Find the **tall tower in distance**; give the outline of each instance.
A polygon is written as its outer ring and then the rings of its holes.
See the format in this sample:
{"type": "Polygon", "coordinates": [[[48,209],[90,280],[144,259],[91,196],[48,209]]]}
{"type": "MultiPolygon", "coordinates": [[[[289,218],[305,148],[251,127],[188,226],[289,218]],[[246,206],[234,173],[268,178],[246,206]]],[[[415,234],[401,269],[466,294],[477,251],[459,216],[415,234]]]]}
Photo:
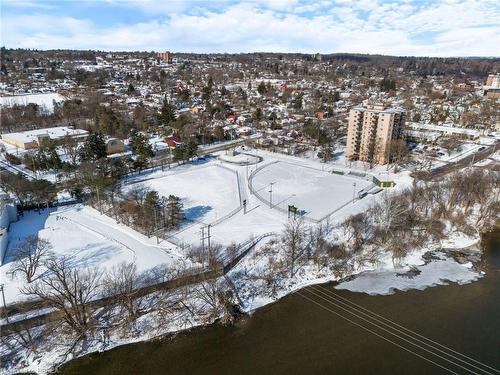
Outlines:
{"type": "Polygon", "coordinates": [[[163,61],[170,62],[172,60],[172,56],[171,52],[167,51],[165,52],[159,52],[157,55],[159,59],[163,61]]]}
{"type": "Polygon", "coordinates": [[[399,108],[389,108],[383,104],[373,104],[352,108],[349,113],[347,143],[346,155],[348,159],[365,161],[380,164],[386,164],[390,162],[391,154],[391,146],[393,140],[402,139],[402,130],[404,123],[404,110],[399,108]]]}

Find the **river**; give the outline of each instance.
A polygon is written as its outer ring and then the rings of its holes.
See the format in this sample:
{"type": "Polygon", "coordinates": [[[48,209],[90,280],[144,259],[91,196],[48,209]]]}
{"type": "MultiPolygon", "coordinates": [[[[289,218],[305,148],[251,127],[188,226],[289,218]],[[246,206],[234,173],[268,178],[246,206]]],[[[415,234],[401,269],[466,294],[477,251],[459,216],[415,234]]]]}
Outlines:
{"type": "MultiPolygon", "coordinates": [[[[230,327],[215,325],[183,333],[170,338],[121,346],[103,353],[94,353],[72,361],[62,368],[63,374],[299,374],[324,374],[328,373],[357,374],[435,374],[447,373],[443,369],[349,322],[331,312],[340,310],[330,306],[329,311],[305,298],[313,294],[303,291],[288,296],[273,304],[264,307],[230,327]]],[[[375,296],[334,289],[335,283],[323,285],[327,289],[446,346],[496,368],[500,368],[500,231],[483,236],[482,242],[484,251],[480,267],[487,272],[479,281],[465,285],[454,284],[429,288],[423,291],[415,290],[397,293],[387,296],[375,296]]],[[[436,363],[444,363],[427,352],[414,350],[427,358],[436,358],[436,363]]],[[[459,374],[467,371],[445,364],[459,374]]],[[[403,342],[394,340],[403,346],[412,348],[403,342]]]]}

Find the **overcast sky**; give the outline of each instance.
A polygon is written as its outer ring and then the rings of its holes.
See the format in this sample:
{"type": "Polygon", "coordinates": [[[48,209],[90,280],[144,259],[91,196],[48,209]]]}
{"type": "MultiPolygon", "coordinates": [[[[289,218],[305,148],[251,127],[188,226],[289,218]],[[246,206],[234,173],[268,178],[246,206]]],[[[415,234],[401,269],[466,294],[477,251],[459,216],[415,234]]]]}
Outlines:
{"type": "Polygon", "coordinates": [[[1,44],[9,48],[127,50],[189,52],[279,52],[330,53],[339,52],[429,56],[500,56],[500,0],[428,1],[399,0],[395,1],[364,0],[353,2],[344,0],[326,1],[284,0],[225,1],[96,0],[92,1],[78,0],[39,1],[1,0],[1,44]]]}

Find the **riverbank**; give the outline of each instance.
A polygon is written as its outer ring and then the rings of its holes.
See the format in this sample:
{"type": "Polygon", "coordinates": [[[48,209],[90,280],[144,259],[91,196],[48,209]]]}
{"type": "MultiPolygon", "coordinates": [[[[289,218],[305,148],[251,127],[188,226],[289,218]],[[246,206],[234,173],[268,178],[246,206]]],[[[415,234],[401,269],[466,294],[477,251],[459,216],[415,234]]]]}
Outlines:
{"type": "MultiPolygon", "coordinates": [[[[275,293],[268,293],[270,288],[262,288],[263,279],[250,281],[241,276],[251,267],[255,267],[260,258],[255,256],[263,249],[257,249],[254,255],[244,259],[228,276],[236,286],[242,311],[252,315],[259,312],[261,307],[277,303],[288,295],[308,286],[341,280],[337,288],[374,294],[385,294],[394,293],[396,289],[401,290],[417,289],[422,290],[432,286],[443,285],[451,281],[461,284],[472,282],[483,276],[484,272],[474,266],[470,259],[476,261],[480,259],[481,251],[477,244],[480,238],[466,238],[458,236],[440,244],[436,249],[423,249],[411,252],[395,265],[390,256],[379,259],[376,263],[364,265],[350,273],[347,280],[345,274],[328,272],[328,270],[318,273],[311,269],[304,269],[293,278],[283,283],[275,293]],[[372,290],[363,289],[363,283],[370,286],[372,290]],[[416,276],[411,274],[416,270],[420,273],[416,276]],[[403,280],[406,288],[400,287],[403,280]],[[350,283],[358,286],[354,289],[350,283]],[[464,252],[468,254],[464,259],[464,252]],[[429,272],[433,277],[428,277],[429,272]],[[389,273],[392,277],[388,278],[389,273]]],[[[42,373],[51,370],[54,366],[94,352],[108,351],[119,346],[152,340],[162,342],[179,333],[183,335],[191,330],[210,325],[217,321],[221,316],[214,316],[208,321],[203,317],[193,317],[182,313],[160,327],[154,323],[155,318],[152,314],[141,316],[130,330],[117,333],[99,335],[77,344],[72,353],[68,352],[67,346],[54,345],[50,347],[45,347],[43,354],[27,352],[23,359],[16,364],[16,370],[31,371],[42,373]]]]}
{"type": "MultiPolygon", "coordinates": [[[[251,318],[244,319],[231,328],[215,325],[191,332],[182,332],[174,337],[122,346],[103,353],[95,353],[70,362],[62,367],[62,374],[128,374],[137,373],[160,374],[244,374],[267,373],[279,374],[370,373],[441,374],[443,370],[337,317],[304,299],[299,293],[292,293],[278,301],[255,311],[251,318]]],[[[482,246],[484,251],[481,261],[474,264],[486,273],[478,281],[463,285],[456,284],[440,285],[424,290],[410,290],[389,295],[372,295],[341,290],[336,293],[383,316],[390,318],[402,325],[451,348],[495,367],[499,367],[497,350],[500,345],[500,291],[497,286],[500,281],[500,231],[483,236],[482,246]]],[[[336,282],[321,286],[331,291],[335,290],[336,282]]],[[[303,290],[314,290],[314,286],[303,290]]]]}

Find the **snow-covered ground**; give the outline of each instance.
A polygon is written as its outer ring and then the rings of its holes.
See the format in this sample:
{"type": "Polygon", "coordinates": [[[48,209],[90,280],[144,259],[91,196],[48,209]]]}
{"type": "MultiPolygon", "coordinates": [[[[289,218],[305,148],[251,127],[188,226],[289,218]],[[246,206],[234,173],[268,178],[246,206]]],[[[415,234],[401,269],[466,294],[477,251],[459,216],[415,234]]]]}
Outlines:
{"type": "Polygon", "coordinates": [[[164,241],[157,245],[155,238],[148,238],[123,225],[118,224],[110,218],[87,206],[75,205],[47,210],[42,210],[39,215],[36,211],[27,212],[20,220],[11,224],[9,231],[9,243],[4,263],[0,268],[0,278],[4,284],[6,304],[10,304],[25,298],[18,290],[24,285],[23,275],[17,273],[14,278],[10,273],[14,251],[17,245],[30,235],[34,235],[47,240],[51,243],[53,253],[57,256],[71,257],[75,268],[85,268],[96,266],[107,268],[122,262],[136,261],[139,272],[143,272],[162,264],[173,266],[178,262],[186,264],[190,263],[177,252],[175,245],[164,241]]]}
{"type": "MultiPolygon", "coordinates": [[[[311,159],[303,159],[269,152],[245,149],[264,159],[262,163],[250,166],[226,163],[222,160],[181,165],[166,171],[143,172],[124,182],[123,191],[139,187],[157,190],[162,197],[171,194],[180,196],[189,217],[197,222],[187,223],[177,232],[172,234],[172,242],[195,245],[200,243],[200,232],[203,222],[217,221],[211,228],[212,241],[226,246],[233,242],[241,243],[265,233],[275,233],[261,242],[226,275],[238,288],[244,311],[249,312],[308,285],[338,280],[350,275],[358,275],[354,279],[341,283],[338,287],[367,293],[386,294],[395,290],[422,289],[449,281],[463,283],[474,281],[482,275],[471,268],[471,263],[460,264],[443,251],[428,263],[423,255],[430,251],[439,254],[440,249],[461,248],[473,245],[479,239],[456,235],[443,242],[437,247],[411,251],[398,264],[394,264],[391,255],[381,252],[374,261],[366,262],[353,258],[352,268],[334,272],[328,267],[321,269],[311,263],[301,266],[294,278],[280,280],[276,293],[270,293],[264,275],[270,271],[271,257],[278,261],[284,255],[279,239],[287,219],[286,214],[265,204],[251,193],[248,184],[248,174],[263,165],[269,165],[257,172],[253,181],[256,190],[262,189],[266,198],[269,183],[273,181],[273,203],[294,195],[284,204],[293,204],[320,217],[352,199],[354,181],[357,191],[371,184],[367,179],[342,176],[329,173],[332,169],[345,171],[366,172],[383,180],[394,180],[397,187],[359,199],[339,210],[331,219],[331,224],[338,224],[353,214],[364,211],[387,194],[394,194],[411,185],[412,180],[408,170],[392,174],[384,165],[367,171],[364,165],[339,161],[323,164],[311,159]],[[247,201],[246,211],[240,210],[229,216],[223,217],[238,207],[243,200],[247,201]]],[[[158,245],[155,238],[148,238],[88,207],[76,205],[47,211],[27,213],[19,222],[12,224],[9,234],[10,241],[7,257],[19,242],[29,234],[35,234],[50,241],[58,255],[72,255],[77,268],[95,265],[109,267],[120,262],[136,260],[139,271],[145,271],[159,265],[191,264],[183,249],[164,239],[158,245]]],[[[138,319],[137,327],[140,332],[125,337],[115,335],[105,344],[98,341],[87,346],[80,354],[95,350],[108,349],[118,345],[153,338],[154,336],[203,324],[200,318],[173,320],[170,325],[159,330],[154,328],[154,317],[146,315],[138,319]]],[[[23,281],[8,274],[10,266],[8,262],[0,268],[0,276],[5,285],[7,304],[22,298],[18,291],[23,281]]],[[[39,362],[32,362],[31,370],[39,363],[43,366],[50,365],[62,350],[55,349],[39,362]]]]}
{"type": "Polygon", "coordinates": [[[317,220],[347,203],[353,200],[357,193],[373,185],[373,183],[364,179],[349,177],[285,162],[277,162],[269,165],[256,173],[252,181],[253,189],[268,200],[270,195],[269,191],[272,183],[272,203],[285,210],[288,205],[293,205],[306,212],[307,216],[317,220]]]}
{"type": "Polygon", "coordinates": [[[479,151],[480,148],[484,147],[482,145],[470,142],[465,142],[467,143],[462,144],[458,149],[453,151],[449,154],[446,153],[444,156],[439,157],[439,160],[450,162],[455,162],[473,154],[479,151]]]}
{"type": "Polygon", "coordinates": [[[158,171],[129,180],[123,185],[122,190],[125,194],[132,189],[155,190],[161,196],[166,197],[174,195],[182,199],[186,216],[189,220],[209,223],[227,214],[238,207],[240,203],[238,184],[238,178],[235,172],[221,167],[213,162],[206,165],[202,166],[187,165],[182,168],[175,168],[164,172],[158,171]]]}
{"type": "Polygon", "coordinates": [[[0,106],[4,106],[9,107],[16,105],[26,105],[31,103],[36,104],[44,108],[49,112],[54,112],[54,102],[61,102],[66,99],[61,95],[56,93],[48,93],[46,94],[30,94],[26,95],[6,96],[0,97],[0,106]]]}
{"type": "MultiPolygon", "coordinates": [[[[201,228],[207,223],[218,221],[211,228],[212,242],[227,246],[233,242],[242,243],[254,237],[271,232],[279,234],[287,220],[287,215],[263,203],[249,192],[246,175],[264,163],[280,161],[272,166],[284,166],[274,172],[284,180],[275,184],[274,202],[279,202],[278,197],[294,194],[303,201],[292,202],[300,208],[306,205],[299,202],[310,202],[311,209],[318,210],[318,216],[329,212],[345,200],[352,199],[351,177],[340,176],[321,171],[322,166],[319,162],[266,152],[245,150],[264,158],[263,162],[249,167],[214,161],[181,165],[165,171],[143,172],[123,182],[123,190],[127,191],[136,187],[153,189],[163,196],[174,194],[182,199],[187,217],[196,223],[185,223],[178,232],[172,234],[171,242],[163,240],[157,246],[155,238],[148,238],[121,224],[89,207],[79,205],[52,209],[41,213],[29,212],[17,222],[12,224],[9,233],[10,241],[5,264],[0,269],[0,275],[5,284],[7,304],[22,298],[18,290],[22,283],[21,276],[12,279],[9,273],[10,265],[9,258],[17,244],[30,234],[37,235],[50,241],[57,255],[73,255],[76,266],[99,264],[107,267],[125,261],[135,260],[140,271],[144,271],[160,264],[173,264],[178,261],[190,263],[186,258],[186,253],[173,244],[199,245],[201,228]],[[238,211],[233,215],[225,217],[239,207],[244,198],[247,202],[247,209],[238,211]],[[331,206],[320,206],[322,200],[331,201],[331,206]],[[288,184],[291,191],[279,191],[288,184]]],[[[339,210],[332,219],[332,223],[338,223],[352,214],[363,211],[371,204],[381,198],[379,194],[367,196],[339,210]]],[[[407,171],[394,174],[381,170],[373,173],[398,181],[394,193],[412,183],[407,171]]],[[[355,179],[357,190],[370,183],[362,179],[355,179]]],[[[265,171],[265,167],[257,176],[265,171]]]]}
{"type": "Polygon", "coordinates": [[[247,164],[254,164],[259,162],[258,158],[254,156],[242,153],[239,153],[233,156],[223,153],[223,154],[219,156],[219,159],[230,163],[247,164]]]}

